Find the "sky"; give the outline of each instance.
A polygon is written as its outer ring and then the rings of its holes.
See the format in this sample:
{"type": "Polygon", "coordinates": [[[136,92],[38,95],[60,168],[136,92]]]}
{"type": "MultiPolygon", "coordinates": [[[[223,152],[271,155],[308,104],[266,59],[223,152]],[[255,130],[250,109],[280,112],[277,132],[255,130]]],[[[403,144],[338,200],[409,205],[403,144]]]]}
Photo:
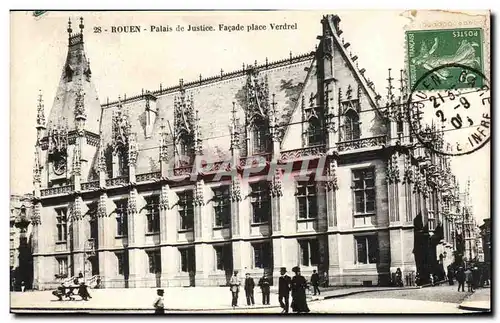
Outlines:
{"type": "MultiPolygon", "coordinates": [[[[349,48],[353,55],[357,55],[359,67],[366,69],[365,75],[373,81],[377,90],[384,96],[388,67],[397,72],[404,67],[405,61],[404,27],[410,22],[409,14],[396,11],[330,11],[326,12],[310,11],[262,12],[164,12],[160,14],[151,12],[50,12],[35,19],[30,12],[11,12],[11,149],[11,194],[22,194],[32,191],[32,170],[36,132],[35,127],[38,92],[42,91],[45,104],[45,116],[49,115],[67,53],[67,17],[73,18],[73,30],[78,31],[79,17],[84,16],[84,37],[86,53],[91,65],[93,81],[101,102],[116,100],[119,96],[140,94],[142,89],[152,90],[177,84],[180,77],[187,81],[220,74],[221,67],[225,72],[240,69],[243,64],[264,63],[267,56],[269,62],[289,57],[290,51],[295,55],[311,52],[319,41],[315,37],[321,34],[321,17],[325,14],[338,14],[341,19],[340,27],[343,31],[342,37],[352,44],[349,48]],[[267,31],[235,32],[219,31],[211,32],[111,33],[112,27],[138,25],[149,30],[154,26],[170,26],[175,30],[177,25],[198,25],[211,24],[217,28],[220,23],[227,25],[267,25],[267,31]],[[270,24],[297,23],[297,30],[279,31],[269,30],[270,24]]],[[[452,168],[463,189],[470,178],[471,199],[474,209],[475,217],[479,220],[490,217],[490,143],[473,154],[452,158],[452,168]]]]}

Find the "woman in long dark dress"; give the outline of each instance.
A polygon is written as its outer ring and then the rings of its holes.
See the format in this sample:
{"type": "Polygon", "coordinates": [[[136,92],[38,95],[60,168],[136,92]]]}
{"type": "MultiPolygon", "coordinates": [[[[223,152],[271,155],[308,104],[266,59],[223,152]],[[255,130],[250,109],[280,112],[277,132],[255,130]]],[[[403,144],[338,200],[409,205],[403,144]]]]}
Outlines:
{"type": "Polygon", "coordinates": [[[300,273],[300,268],[295,266],[292,270],[295,274],[291,281],[292,304],[291,305],[293,312],[302,313],[306,313],[311,312],[307,304],[306,297],[307,281],[300,273]]]}

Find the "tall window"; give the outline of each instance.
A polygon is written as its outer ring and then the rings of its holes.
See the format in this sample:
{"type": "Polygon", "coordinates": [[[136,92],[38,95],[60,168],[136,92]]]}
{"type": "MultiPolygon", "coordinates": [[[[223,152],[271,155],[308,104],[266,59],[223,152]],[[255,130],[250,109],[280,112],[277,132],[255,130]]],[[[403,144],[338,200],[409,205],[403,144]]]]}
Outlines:
{"type": "Polygon", "coordinates": [[[98,231],[97,212],[98,204],[95,202],[87,204],[89,210],[88,210],[87,214],[88,214],[90,219],[89,221],[90,233],[90,237],[96,244],[98,236],[98,231]]]}
{"type": "Polygon", "coordinates": [[[252,130],[252,139],[253,143],[252,148],[252,154],[256,154],[263,153],[268,151],[269,133],[269,129],[266,123],[261,119],[257,119],[253,122],[255,124],[252,130]]]}
{"type": "Polygon", "coordinates": [[[356,112],[352,110],[348,110],[345,115],[345,122],[344,127],[345,133],[344,140],[349,141],[347,140],[352,140],[359,139],[360,137],[360,129],[359,116],[356,112]]]}
{"type": "Polygon", "coordinates": [[[118,274],[121,275],[128,275],[128,254],[125,250],[125,252],[120,252],[116,253],[118,268],[118,274]]]}
{"type": "Polygon", "coordinates": [[[124,176],[128,175],[128,154],[124,148],[120,148],[117,152],[118,168],[118,176],[124,176]]]}
{"type": "Polygon", "coordinates": [[[161,273],[161,254],[160,250],[153,250],[155,251],[151,251],[147,252],[149,265],[149,273],[161,273]]]}
{"type": "Polygon", "coordinates": [[[187,134],[183,134],[179,137],[178,144],[178,155],[179,153],[178,160],[178,167],[188,166],[191,165],[191,148],[192,146],[191,141],[188,135],[187,134]]]}
{"type": "Polygon", "coordinates": [[[307,132],[308,140],[308,144],[309,146],[313,146],[318,145],[323,143],[323,137],[321,124],[320,120],[316,117],[312,117],[309,119],[307,132]]]}
{"type": "Polygon", "coordinates": [[[115,201],[116,209],[117,233],[117,236],[127,236],[128,232],[127,213],[128,203],[128,199],[125,199],[121,200],[115,201]]]}
{"type": "Polygon", "coordinates": [[[352,171],[353,177],[353,184],[352,189],[354,193],[355,207],[355,213],[360,214],[373,213],[375,210],[375,195],[374,172],[374,168],[370,168],[366,169],[354,170],[352,171]]]}
{"type": "Polygon", "coordinates": [[[228,270],[232,269],[232,251],[230,243],[225,245],[219,246],[214,246],[216,257],[216,269],[219,270],[228,270]]]}
{"type": "Polygon", "coordinates": [[[270,243],[268,242],[263,242],[261,243],[256,243],[252,244],[254,253],[254,268],[272,268],[272,248],[270,243]]]}
{"type": "Polygon", "coordinates": [[[60,258],[55,258],[57,259],[58,267],[58,272],[59,276],[63,276],[63,277],[68,275],[68,261],[67,257],[62,257],[60,258]]]}
{"type": "Polygon", "coordinates": [[[56,219],[57,237],[57,241],[60,242],[65,242],[67,239],[67,228],[68,230],[67,221],[67,208],[58,208],[60,209],[56,209],[56,219]]]}
{"type": "Polygon", "coordinates": [[[181,230],[192,230],[194,226],[194,217],[193,194],[193,190],[185,191],[179,193],[178,209],[180,220],[180,226],[181,230]]]}
{"type": "Polygon", "coordinates": [[[308,266],[318,265],[319,263],[319,245],[318,240],[314,239],[315,240],[299,240],[300,254],[301,265],[308,266]]]}
{"type": "Polygon", "coordinates": [[[181,271],[184,272],[191,272],[195,270],[195,252],[194,248],[182,248],[184,249],[179,249],[181,261],[181,271]]]}
{"type": "Polygon", "coordinates": [[[402,120],[399,120],[397,123],[397,135],[400,140],[403,135],[404,131],[404,124],[402,120]]]}
{"type": "Polygon", "coordinates": [[[305,219],[316,218],[318,209],[317,202],[317,189],[316,184],[313,180],[305,182],[297,182],[297,191],[296,195],[298,206],[298,215],[299,219],[305,219]]]}
{"type": "Polygon", "coordinates": [[[270,197],[269,192],[268,181],[262,181],[260,182],[250,184],[251,191],[250,195],[250,199],[252,208],[252,223],[256,224],[267,223],[271,216],[270,197]]]}
{"type": "Polygon", "coordinates": [[[213,203],[215,218],[215,227],[229,227],[230,223],[231,212],[230,205],[229,189],[228,185],[223,187],[213,189],[214,192],[213,203]]]}
{"type": "Polygon", "coordinates": [[[366,235],[362,236],[355,236],[356,250],[356,263],[361,264],[368,264],[377,263],[379,255],[378,250],[379,250],[378,243],[378,239],[377,235],[366,235]]]}
{"type": "Polygon", "coordinates": [[[147,204],[146,207],[147,233],[158,233],[160,230],[160,222],[159,199],[159,195],[154,195],[146,197],[145,198],[147,204]]]}

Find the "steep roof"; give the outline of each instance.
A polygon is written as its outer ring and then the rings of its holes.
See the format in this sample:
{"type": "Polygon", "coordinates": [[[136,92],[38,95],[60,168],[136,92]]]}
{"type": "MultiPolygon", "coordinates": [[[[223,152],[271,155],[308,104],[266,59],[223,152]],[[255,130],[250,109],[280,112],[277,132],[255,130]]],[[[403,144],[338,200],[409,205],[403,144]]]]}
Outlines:
{"type": "Polygon", "coordinates": [[[95,134],[99,134],[99,129],[101,110],[100,104],[95,87],[92,81],[92,74],[89,62],[86,57],[84,48],[83,33],[83,20],[80,25],[81,29],[79,33],[73,33],[70,24],[68,30],[69,35],[68,44],[68,51],[65,63],[52,107],[49,114],[47,126],[47,131],[57,127],[66,127],[68,131],[76,130],[75,117],[75,107],[77,99],[77,95],[80,90],[83,95],[83,106],[87,119],[86,121],[85,130],[95,134]]]}

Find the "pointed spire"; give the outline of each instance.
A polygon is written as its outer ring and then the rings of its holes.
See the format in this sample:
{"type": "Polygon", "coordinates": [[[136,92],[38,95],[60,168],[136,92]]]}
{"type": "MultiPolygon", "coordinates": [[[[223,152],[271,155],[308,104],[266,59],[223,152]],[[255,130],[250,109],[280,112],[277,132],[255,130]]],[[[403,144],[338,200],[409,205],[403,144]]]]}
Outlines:
{"type": "Polygon", "coordinates": [[[202,142],[200,130],[199,126],[199,122],[200,120],[198,114],[198,110],[195,111],[194,124],[194,131],[193,135],[194,141],[195,148],[194,146],[195,154],[198,155],[202,155],[202,142]]]}
{"type": "Polygon", "coordinates": [[[106,172],[106,162],[104,137],[102,132],[101,130],[100,135],[99,151],[98,160],[98,170],[101,171],[106,172]]]}
{"type": "Polygon", "coordinates": [[[71,36],[73,30],[72,30],[71,26],[72,22],[71,24],[71,18],[69,18],[68,21],[68,26],[67,31],[70,36],[71,36]]]}
{"type": "Polygon", "coordinates": [[[387,80],[388,82],[388,86],[386,87],[388,91],[387,94],[387,98],[388,102],[392,102],[394,99],[394,95],[392,91],[394,88],[392,85],[392,80],[394,80],[395,79],[391,77],[391,68],[389,68],[388,71],[388,76],[387,80]]]}
{"type": "Polygon", "coordinates": [[[138,153],[138,148],[137,144],[136,135],[135,133],[130,133],[128,139],[128,145],[129,143],[128,152],[129,156],[128,157],[128,161],[129,165],[134,167],[136,165],[138,153]]]}
{"type": "Polygon", "coordinates": [[[76,176],[80,176],[81,174],[81,155],[80,146],[78,142],[79,141],[77,141],[74,147],[73,154],[73,175],[76,176]]]}
{"type": "Polygon", "coordinates": [[[166,138],[167,134],[165,130],[166,129],[165,124],[164,118],[161,119],[160,132],[160,160],[163,161],[167,161],[168,159],[168,151],[167,142],[166,138]]]}
{"type": "Polygon", "coordinates": [[[80,17],[80,23],[79,25],[80,31],[83,35],[84,26],[83,21],[83,17],[80,17]]]}
{"type": "Polygon", "coordinates": [[[35,149],[35,154],[33,170],[33,182],[36,183],[40,183],[41,181],[41,166],[40,157],[38,149],[35,149]]]}
{"type": "Polygon", "coordinates": [[[42,94],[41,90],[39,90],[38,100],[37,111],[37,124],[36,128],[38,129],[42,129],[45,128],[45,123],[44,106],[42,94]]]}
{"type": "Polygon", "coordinates": [[[239,139],[238,124],[238,120],[236,116],[236,110],[235,103],[233,100],[232,104],[232,108],[231,127],[231,148],[232,150],[241,148],[239,146],[239,139]]]}

